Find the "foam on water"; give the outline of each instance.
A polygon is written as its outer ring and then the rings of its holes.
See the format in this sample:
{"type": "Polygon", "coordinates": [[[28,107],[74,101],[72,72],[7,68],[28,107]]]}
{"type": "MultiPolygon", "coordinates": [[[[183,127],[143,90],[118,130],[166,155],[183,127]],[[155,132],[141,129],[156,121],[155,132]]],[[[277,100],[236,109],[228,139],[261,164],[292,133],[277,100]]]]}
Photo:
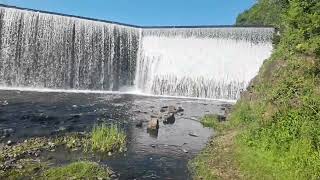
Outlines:
{"type": "Polygon", "coordinates": [[[194,28],[196,29],[146,30],[142,39],[141,52],[139,60],[138,58],[135,85],[144,92],[152,94],[182,96],[222,99],[238,99],[240,95],[241,91],[245,90],[249,82],[257,73],[264,60],[270,56],[272,49],[272,45],[271,41],[273,33],[273,28],[222,28],[202,29],[194,28]]]}

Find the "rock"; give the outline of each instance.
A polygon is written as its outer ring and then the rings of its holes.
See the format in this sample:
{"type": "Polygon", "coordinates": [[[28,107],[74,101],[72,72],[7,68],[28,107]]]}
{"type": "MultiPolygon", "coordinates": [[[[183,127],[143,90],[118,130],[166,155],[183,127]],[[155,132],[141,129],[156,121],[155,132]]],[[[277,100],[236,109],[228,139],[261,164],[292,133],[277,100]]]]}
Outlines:
{"type": "Polygon", "coordinates": [[[20,164],[18,164],[17,163],[16,168],[21,169],[24,167],[20,164]]]}
{"type": "Polygon", "coordinates": [[[112,153],[110,152],[108,152],[108,156],[112,156],[112,153]]]}
{"type": "Polygon", "coordinates": [[[119,177],[115,174],[113,174],[109,177],[114,178],[116,178],[119,177]]]}
{"type": "Polygon", "coordinates": [[[161,116],[162,115],[157,115],[153,114],[152,113],[151,118],[160,118],[161,116]]]}
{"type": "Polygon", "coordinates": [[[54,146],[55,148],[55,144],[51,142],[48,142],[49,147],[53,148],[54,146]]]}
{"type": "Polygon", "coordinates": [[[168,108],[168,106],[165,106],[161,108],[160,111],[161,112],[166,112],[168,108]]]}
{"type": "Polygon", "coordinates": [[[169,106],[168,109],[168,113],[176,113],[177,111],[176,107],[174,106],[169,106]]]}
{"type": "Polygon", "coordinates": [[[153,144],[150,146],[154,148],[157,146],[153,144]]]}
{"type": "Polygon", "coordinates": [[[151,118],[151,119],[148,124],[148,129],[151,130],[155,130],[159,129],[159,120],[156,118],[151,118]]]}
{"type": "Polygon", "coordinates": [[[183,116],[185,114],[181,112],[176,114],[179,116],[183,116]]]}
{"type": "Polygon", "coordinates": [[[67,130],[67,128],[63,126],[59,127],[60,128],[56,131],[59,132],[63,132],[67,130]]]}
{"type": "Polygon", "coordinates": [[[190,131],[189,136],[195,137],[198,137],[198,135],[192,132],[191,133],[190,131]]]}
{"type": "Polygon", "coordinates": [[[219,122],[227,121],[226,120],[226,116],[221,115],[217,115],[217,118],[219,122]]]}
{"type": "Polygon", "coordinates": [[[40,152],[35,152],[34,155],[35,157],[39,157],[40,156],[40,152]]]}
{"type": "Polygon", "coordinates": [[[13,141],[9,140],[8,142],[7,140],[7,145],[10,146],[11,146],[15,143],[13,141]]]}
{"type": "Polygon", "coordinates": [[[136,123],[136,127],[141,128],[143,125],[143,121],[140,121],[136,123]]]}
{"type": "Polygon", "coordinates": [[[178,112],[183,112],[185,110],[181,107],[178,107],[177,112],[180,113],[178,112]]]}
{"type": "Polygon", "coordinates": [[[8,101],[6,100],[2,102],[3,107],[4,106],[8,105],[8,101]]]}
{"type": "Polygon", "coordinates": [[[147,129],[147,133],[148,133],[150,137],[155,138],[159,137],[158,136],[159,130],[157,129],[147,129]]]}
{"type": "Polygon", "coordinates": [[[182,149],[184,153],[188,153],[189,152],[185,149],[182,149]]]}
{"type": "Polygon", "coordinates": [[[13,134],[15,132],[14,129],[10,128],[6,129],[4,129],[0,131],[0,135],[6,137],[12,136],[10,135],[13,134]]]}
{"type": "Polygon", "coordinates": [[[163,123],[166,124],[174,124],[175,122],[175,118],[174,113],[169,113],[171,114],[168,114],[164,116],[164,120],[163,123]]]}
{"type": "Polygon", "coordinates": [[[72,105],[73,108],[77,108],[79,106],[75,105],[72,105]]]}

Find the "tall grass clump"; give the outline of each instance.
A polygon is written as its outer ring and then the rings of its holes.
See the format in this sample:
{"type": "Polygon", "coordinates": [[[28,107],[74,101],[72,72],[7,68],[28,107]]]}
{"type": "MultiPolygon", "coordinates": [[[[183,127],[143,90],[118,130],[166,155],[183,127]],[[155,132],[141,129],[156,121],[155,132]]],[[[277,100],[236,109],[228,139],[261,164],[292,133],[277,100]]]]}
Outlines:
{"type": "Polygon", "coordinates": [[[107,126],[106,124],[100,124],[102,125],[97,125],[93,127],[92,134],[91,133],[92,148],[93,150],[101,152],[115,152],[120,151],[121,153],[124,149],[126,145],[126,134],[116,125],[107,126]]]}

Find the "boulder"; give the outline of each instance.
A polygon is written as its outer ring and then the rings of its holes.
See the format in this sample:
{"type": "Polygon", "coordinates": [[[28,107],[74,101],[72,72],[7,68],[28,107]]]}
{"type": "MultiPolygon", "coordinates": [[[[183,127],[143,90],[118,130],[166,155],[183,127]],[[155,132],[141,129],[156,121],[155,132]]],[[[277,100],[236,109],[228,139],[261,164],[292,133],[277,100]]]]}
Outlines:
{"type": "Polygon", "coordinates": [[[148,124],[148,129],[151,130],[155,130],[159,129],[159,120],[156,118],[151,118],[151,119],[148,124]]]}
{"type": "Polygon", "coordinates": [[[175,118],[174,113],[170,113],[164,116],[163,124],[164,123],[165,124],[174,124],[175,122],[175,118]]]}

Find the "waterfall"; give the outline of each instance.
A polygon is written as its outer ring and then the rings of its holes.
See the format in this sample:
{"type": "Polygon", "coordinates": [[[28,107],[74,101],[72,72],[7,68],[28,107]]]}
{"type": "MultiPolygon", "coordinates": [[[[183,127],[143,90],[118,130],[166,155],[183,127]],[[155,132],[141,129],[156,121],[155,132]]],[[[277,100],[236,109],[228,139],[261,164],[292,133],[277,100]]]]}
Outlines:
{"type": "Polygon", "coordinates": [[[241,91],[245,89],[250,81],[257,73],[263,61],[270,56],[272,49],[272,37],[274,32],[274,28],[232,27],[196,27],[186,28],[142,27],[72,16],[1,6],[0,4],[0,86],[4,87],[77,90],[106,90],[117,91],[129,87],[134,88],[144,94],[193,97],[235,100],[239,98],[241,91]]]}
{"type": "Polygon", "coordinates": [[[182,96],[234,100],[239,98],[241,91],[245,90],[249,82],[257,73],[264,60],[270,56],[272,49],[273,28],[239,28],[241,27],[227,28],[221,27],[219,28],[192,28],[162,29],[147,29],[143,30],[143,36],[141,44],[140,58],[138,59],[135,83],[137,88],[146,93],[161,95],[182,96]]]}
{"type": "Polygon", "coordinates": [[[135,77],[136,63],[138,52],[140,33],[138,29],[124,26],[93,21],[70,17],[21,10],[10,8],[0,8],[0,31],[1,35],[0,52],[0,84],[3,86],[66,89],[118,90],[120,86],[132,85],[135,77]]]}

